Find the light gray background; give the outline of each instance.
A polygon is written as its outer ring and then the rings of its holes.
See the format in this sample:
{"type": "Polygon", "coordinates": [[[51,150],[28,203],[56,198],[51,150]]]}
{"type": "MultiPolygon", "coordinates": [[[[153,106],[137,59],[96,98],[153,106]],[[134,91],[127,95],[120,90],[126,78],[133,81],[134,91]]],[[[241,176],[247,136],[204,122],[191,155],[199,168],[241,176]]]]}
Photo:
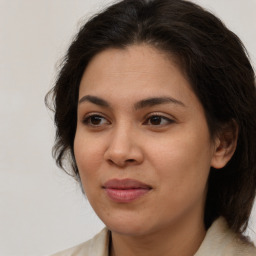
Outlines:
{"type": "MultiPolygon", "coordinates": [[[[52,115],[44,106],[44,96],[53,84],[56,72],[56,67],[72,38],[84,20],[108,4],[110,0],[16,0],[0,0],[0,149],[0,256],[42,256],[69,247],[86,240],[100,230],[103,226],[81,194],[79,186],[75,182],[56,167],[51,157],[51,148],[54,136],[54,131],[52,115]]],[[[256,25],[256,0],[198,0],[197,2],[211,10],[216,14],[242,39],[248,50],[255,67],[256,61],[256,25]]],[[[255,231],[248,230],[252,238],[256,243],[256,211],[254,210],[249,227],[255,231]]]]}

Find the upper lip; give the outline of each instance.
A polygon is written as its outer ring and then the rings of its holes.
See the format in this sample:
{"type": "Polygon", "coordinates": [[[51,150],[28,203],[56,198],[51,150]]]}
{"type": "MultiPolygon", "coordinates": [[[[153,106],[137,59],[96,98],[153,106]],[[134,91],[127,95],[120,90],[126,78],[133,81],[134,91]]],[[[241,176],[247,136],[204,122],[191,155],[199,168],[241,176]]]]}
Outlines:
{"type": "Polygon", "coordinates": [[[109,180],[103,184],[103,188],[121,189],[141,189],[149,189],[153,188],[149,185],[139,181],[132,179],[112,179],[110,180],[109,180]]]}

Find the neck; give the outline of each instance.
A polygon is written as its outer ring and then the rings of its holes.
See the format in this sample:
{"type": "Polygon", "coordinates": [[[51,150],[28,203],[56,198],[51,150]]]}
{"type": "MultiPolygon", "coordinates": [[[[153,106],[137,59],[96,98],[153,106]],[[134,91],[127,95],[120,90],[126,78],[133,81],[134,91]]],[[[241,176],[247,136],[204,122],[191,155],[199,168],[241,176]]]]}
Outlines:
{"type": "Polygon", "coordinates": [[[203,221],[203,218],[193,219],[192,217],[190,220],[183,222],[178,221],[174,224],[168,227],[163,228],[160,232],[151,232],[146,235],[134,236],[123,235],[118,233],[112,232],[112,241],[111,245],[110,256],[129,256],[133,255],[140,256],[156,256],[154,255],[163,256],[172,256],[176,255],[183,256],[190,256],[194,255],[200,246],[204,238],[206,233],[203,221]]]}

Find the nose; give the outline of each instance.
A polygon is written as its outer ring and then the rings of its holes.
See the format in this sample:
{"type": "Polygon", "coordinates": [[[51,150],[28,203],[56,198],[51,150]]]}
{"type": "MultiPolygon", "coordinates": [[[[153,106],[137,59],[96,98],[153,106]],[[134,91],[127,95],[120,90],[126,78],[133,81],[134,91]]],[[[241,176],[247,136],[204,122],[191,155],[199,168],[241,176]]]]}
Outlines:
{"type": "Polygon", "coordinates": [[[135,131],[130,128],[120,126],[112,130],[107,149],[106,150],[104,155],[104,159],[111,164],[113,164],[119,167],[124,167],[130,165],[137,165],[142,163],[143,161],[143,154],[142,150],[140,146],[138,135],[135,131]]]}

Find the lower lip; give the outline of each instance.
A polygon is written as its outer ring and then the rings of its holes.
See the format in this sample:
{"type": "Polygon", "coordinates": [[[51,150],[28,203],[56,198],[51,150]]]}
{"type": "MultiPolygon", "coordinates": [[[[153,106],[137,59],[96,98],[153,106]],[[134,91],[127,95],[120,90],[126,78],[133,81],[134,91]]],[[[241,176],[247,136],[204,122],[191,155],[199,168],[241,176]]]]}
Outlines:
{"type": "Polygon", "coordinates": [[[116,202],[126,203],[129,202],[133,201],[139,198],[144,195],[150,191],[150,189],[143,188],[129,189],[121,189],[105,188],[105,190],[109,198],[116,202]]]}

